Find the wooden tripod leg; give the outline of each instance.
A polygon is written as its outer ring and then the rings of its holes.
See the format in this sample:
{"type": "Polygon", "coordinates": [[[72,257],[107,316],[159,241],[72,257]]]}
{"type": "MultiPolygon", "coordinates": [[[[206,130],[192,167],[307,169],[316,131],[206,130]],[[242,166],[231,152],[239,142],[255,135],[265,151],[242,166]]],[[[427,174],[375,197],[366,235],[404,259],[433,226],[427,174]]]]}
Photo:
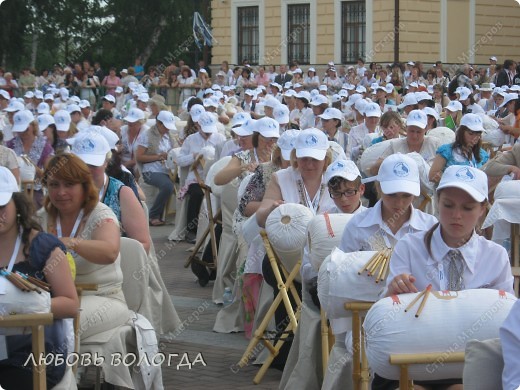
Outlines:
{"type": "MultiPolygon", "coordinates": [[[[370,382],[369,373],[369,369],[365,346],[365,335],[363,330],[360,326],[360,353],[361,357],[360,366],[361,366],[360,371],[361,375],[360,376],[360,386],[362,390],[369,390],[369,380],[370,382]]],[[[364,320],[360,318],[360,324],[364,320]]]]}
{"type": "MultiPolygon", "coordinates": [[[[261,231],[261,235],[263,239],[269,261],[278,285],[279,292],[282,296],[282,299],[284,303],[286,310],[294,329],[297,327],[297,323],[287,291],[286,284],[283,282],[276,258],[266,234],[265,231],[261,231]]],[[[295,266],[293,269],[291,273],[292,275],[296,268],[295,266]]],[[[288,280],[291,284],[292,282],[289,276],[288,280]]]]}
{"type": "Polygon", "coordinates": [[[283,265],[278,262],[286,280],[286,286],[289,290],[297,306],[301,306],[302,303],[299,295],[293,283],[294,280],[300,271],[301,265],[301,259],[295,265],[289,274],[283,265]]]}
{"type": "Polygon", "coordinates": [[[274,317],[275,312],[282,300],[281,294],[278,293],[258,328],[255,330],[254,335],[249,344],[238,364],[239,367],[243,367],[247,365],[252,356],[253,351],[257,344],[261,341],[271,350],[272,346],[271,347],[267,346],[267,341],[262,339],[271,319],[274,317]]]}
{"type": "Polygon", "coordinates": [[[352,330],[353,352],[353,379],[354,389],[359,390],[361,389],[361,365],[360,352],[361,344],[360,335],[361,329],[360,318],[360,314],[359,310],[352,310],[352,330]]]}
{"type": "MultiPolygon", "coordinates": [[[[209,224],[210,234],[210,240],[212,253],[213,263],[216,270],[217,264],[217,260],[218,252],[216,239],[215,226],[215,219],[213,215],[213,211],[211,201],[211,189],[205,185],[205,196],[207,204],[209,224]]],[[[218,211],[220,214],[220,209],[218,211]]]]}
{"type": "MultiPolygon", "coordinates": [[[[253,382],[255,384],[259,384],[274,359],[278,354],[281,348],[287,339],[290,332],[294,333],[297,329],[293,328],[291,321],[285,328],[284,331],[274,346],[274,351],[271,351],[271,353],[259,370],[256,376],[254,377],[253,382]]],[[[300,311],[298,309],[296,316],[299,320],[300,311]]]]}
{"type": "Polygon", "coordinates": [[[325,312],[322,307],[320,310],[321,324],[322,351],[322,361],[323,375],[325,378],[328,366],[329,350],[329,330],[326,316],[325,312]]]}
{"type": "Polygon", "coordinates": [[[185,268],[188,268],[193,260],[194,260],[198,253],[200,248],[202,247],[206,239],[206,238],[210,232],[210,226],[208,226],[196,244],[191,254],[186,261],[184,265],[185,268]]]}

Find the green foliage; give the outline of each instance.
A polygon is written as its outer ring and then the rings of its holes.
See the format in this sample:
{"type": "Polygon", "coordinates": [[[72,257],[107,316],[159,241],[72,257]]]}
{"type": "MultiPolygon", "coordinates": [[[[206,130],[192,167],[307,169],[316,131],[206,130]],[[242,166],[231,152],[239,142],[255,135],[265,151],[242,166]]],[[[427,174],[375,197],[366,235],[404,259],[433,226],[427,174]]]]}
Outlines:
{"type": "Polygon", "coordinates": [[[7,0],[0,7],[0,63],[8,69],[19,69],[30,64],[35,38],[37,38],[36,69],[51,68],[56,63],[67,64],[84,60],[99,61],[103,67],[114,66],[118,68],[131,66],[137,56],[145,56],[148,64],[169,64],[168,60],[173,59],[171,54],[175,52],[175,60],[183,59],[192,64],[201,54],[197,52],[192,39],[192,13],[198,11],[205,15],[209,15],[209,0],[184,1],[180,0],[149,0],[143,1],[117,0],[7,0]],[[189,42],[186,51],[183,42],[189,42]]]}

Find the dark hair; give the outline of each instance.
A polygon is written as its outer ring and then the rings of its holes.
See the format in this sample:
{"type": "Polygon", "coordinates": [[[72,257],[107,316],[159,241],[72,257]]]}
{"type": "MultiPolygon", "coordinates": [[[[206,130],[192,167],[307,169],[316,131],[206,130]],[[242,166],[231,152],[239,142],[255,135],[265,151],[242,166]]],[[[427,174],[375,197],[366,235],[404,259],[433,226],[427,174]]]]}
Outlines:
{"type": "Polygon", "coordinates": [[[43,231],[40,225],[34,218],[34,208],[33,203],[24,192],[16,192],[11,195],[15,205],[18,218],[17,219],[18,228],[22,228],[22,236],[23,252],[26,257],[29,257],[30,237],[32,230],[43,231]]]}
{"type": "Polygon", "coordinates": [[[344,178],[339,176],[335,176],[330,179],[328,183],[329,191],[335,191],[339,189],[342,185],[344,183],[348,184],[349,183],[353,183],[356,189],[360,189],[359,188],[361,184],[361,178],[359,177],[352,181],[350,181],[344,178]]]}
{"type": "Polygon", "coordinates": [[[113,113],[109,110],[104,109],[100,109],[92,119],[91,124],[94,125],[100,125],[101,121],[106,121],[113,118],[113,113]]]}
{"type": "Polygon", "coordinates": [[[252,144],[254,148],[258,148],[259,144],[259,138],[260,134],[257,132],[253,132],[252,139],[252,144]]]}
{"type": "MultiPolygon", "coordinates": [[[[471,130],[467,126],[461,125],[457,130],[455,140],[452,147],[454,149],[459,147],[464,155],[465,150],[464,139],[464,132],[471,130]]],[[[479,163],[481,162],[480,150],[482,145],[482,141],[481,136],[478,142],[474,145],[471,151],[476,161],[479,163]]],[[[471,160],[471,155],[469,154],[464,156],[469,160],[471,160]]]]}

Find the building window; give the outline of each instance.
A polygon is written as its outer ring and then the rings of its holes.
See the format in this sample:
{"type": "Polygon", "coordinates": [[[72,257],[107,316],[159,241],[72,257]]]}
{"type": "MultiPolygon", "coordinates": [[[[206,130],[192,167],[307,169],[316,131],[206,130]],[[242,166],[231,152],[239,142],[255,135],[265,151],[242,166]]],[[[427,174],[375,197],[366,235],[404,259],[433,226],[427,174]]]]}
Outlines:
{"type": "Polygon", "coordinates": [[[290,4],[287,9],[288,20],[287,37],[287,53],[289,62],[296,61],[300,64],[310,64],[310,4],[290,4]]]}
{"type": "Polygon", "coordinates": [[[365,54],[366,36],[366,14],[365,1],[344,1],[341,5],[341,63],[355,63],[359,57],[364,58],[365,54]]]}
{"type": "Polygon", "coordinates": [[[259,11],[258,6],[250,6],[246,7],[237,7],[238,43],[237,47],[238,51],[238,63],[240,64],[247,59],[249,63],[254,65],[258,64],[259,58],[259,11]]]}

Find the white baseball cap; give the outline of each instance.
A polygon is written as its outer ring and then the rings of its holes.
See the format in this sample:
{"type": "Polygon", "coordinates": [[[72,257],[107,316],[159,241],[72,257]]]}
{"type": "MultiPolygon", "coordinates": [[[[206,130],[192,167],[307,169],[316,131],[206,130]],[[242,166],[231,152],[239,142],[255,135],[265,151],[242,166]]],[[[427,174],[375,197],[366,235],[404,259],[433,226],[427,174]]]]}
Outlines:
{"type": "MultiPolygon", "coordinates": [[[[91,132],[95,132],[101,134],[105,139],[108,143],[110,149],[115,149],[118,142],[119,142],[119,138],[117,134],[105,126],[92,125],[88,127],[83,131],[91,132]]],[[[77,136],[71,138],[67,138],[66,141],[71,147],[75,143],[77,136]]]]}
{"type": "Polygon", "coordinates": [[[54,97],[53,94],[49,93],[47,94],[45,94],[44,99],[45,100],[50,100],[54,101],[54,97]]]}
{"type": "Polygon", "coordinates": [[[338,159],[329,165],[325,173],[325,180],[327,183],[334,177],[341,177],[349,181],[355,181],[358,177],[361,178],[361,174],[358,168],[354,162],[350,160],[338,159]]]}
{"type": "Polygon", "coordinates": [[[80,103],[78,104],[81,109],[89,107],[87,108],[90,108],[91,107],[90,102],[87,100],[80,100],[80,103]]]}
{"type": "Polygon", "coordinates": [[[284,92],[283,96],[288,97],[294,97],[298,94],[297,93],[295,90],[291,89],[290,89],[285,92],[284,92]]]}
{"type": "Polygon", "coordinates": [[[99,132],[89,128],[77,134],[69,143],[72,143],[71,152],[79,157],[86,164],[99,167],[105,163],[107,154],[110,150],[110,145],[104,136],[99,132]]]}
{"type": "Polygon", "coordinates": [[[368,101],[364,99],[359,99],[355,101],[354,106],[355,110],[364,115],[365,109],[368,104],[368,101]]]}
{"type": "Polygon", "coordinates": [[[81,110],[78,104],[68,104],[66,110],[71,114],[75,112],[81,112],[81,110]]]}
{"type": "Polygon", "coordinates": [[[289,115],[289,109],[287,106],[283,104],[278,104],[273,110],[273,116],[276,121],[280,124],[285,124],[289,123],[290,120],[289,115]]]}
{"type": "Polygon", "coordinates": [[[234,127],[238,125],[241,125],[248,120],[252,118],[251,117],[249,113],[245,112],[240,112],[238,113],[234,114],[231,120],[231,126],[234,127]]]}
{"type": "Polygon", "coordinates": [[[14,192],[19,192],[19,188],[16,179],[11,171],[7,167],[0,166],[0,206],[5,206],[11,199],[14,192]]]}
{"type": "Polygon", "coordinates": [[[488,199],[488,184],[487,175],[482,171],[473,167],[456,165],[452,165],[445,170],[441,178],[437,191],[438,191],[444,188],[458,188],[468,193],[475,201],[480,202],[488,199]]]}
{"type": "Polygon", "coordinates": [[[425,100],[433,100],[433,98],[428,92],[424,91],[418,91],[420,92],[415,92],[415,96],[418,103],[419,102],[425,100]]]}
{"type": "Polygon", "coordinates": [[[4,98],[6,100],[10,100],[10,98],[11,98],[9,94],[6,90],[0,89],[0,97],[4,98]]]}
{"type": "Polygon", "coordinates": [[[493,61],[497,61],[497,57],[493,56],[489,58],[489,59],[493,61]]]}
{"type": "Polygon", "coordinates": [[[281,104],[279,100],[271,96],[268,96],[264,99],[263,104],[266,107],[270,107],[274,109],[276,107],[281,104]]]}
{"type": "Polygon", "coordinates": [[[103,100],[110,101],[108,102],[115,103],[116,101],[116,100],[114,96],[109,94],[105,95],[102,99],[103,100]]]}
{"type": "Polygon", "coordinates": [[[398,109],[402,109],[406,107],[406,106],[415,105],[418,103],[418,102],[414,93],[409,93],[405,95],[404,99],[401,104],[397,105],[398,109]]]}
{"type": "Polygon", "coordinates": [[[31,99],[34,97],[34,92],[32,91],[28,91],[24,94],[24,98],[31,99]]]}
{"type": "Polygon", "coordinates": [[[301,130],[297,137],[295,142],[296,156],[297,158],[308,157],[318,160],[324,160],[329,146],[327,137],[323,131],[315,128],[309,128],[304,130],[301,130]]]}
{"type": "Polygon", "coordinates": [[[271,82],[270,85],[271,86],[272,86],[276,87],[279,91],[283,89],[281,85],[275,82],[271,82]]]}
{"type": "Polygon", "coordinates": [[[203,106],[199,104],[194,104],[190,109],[190,111],[189,112],[193,122],[198,122],[201,115],[206,112],[203,106]]]}
{"type": "Polygon", "coordinates": [[[123,118],[124,121],[132,123],[142,120],[145,118],[144,112],[140,109],[136,107],[130,109],[126,117],[123,118]]]}
{"type": "Polygon", "coordinates": [[[452,112],[462,111],[462,105],[459,101],[453,100],[451,101],[450,101],[448,105],[445,107],[444,108],[452,112]]]}
{"type": "Polygon", "coordinates": [[[263,117],[256,122],[254,131],[266,138],[279,138],[280,134],[279,123],[275,120],[271,118],[267,117],[263,117]]]}
{"type": "Polygon", "coordinates": [[[414,81],[415,82],[411,82],[408,86],[409,89],[411,87],[418,88],[418,83],[414,81]]]}
{"type": "Polygon", "coordinates": [[[70,127],[71,119],[70,113],[68,111],[64,110],[58,110],[54,115],[55,122],[57,130],[60,131],[68,131],[70,127]]]}
{"type": "Polygon", "coordinates": [[[425,129],[427,126],[427,115],[424,111],[420,110],[412,110],[409,114],[406,119],[406,126],[416,126],[422,128],[420,129],[425,129]]]}
{"type": "Polygon", "coordinates": [[[295,98],[306,100],[308,104],[311,100],[311,94],[307,91],[299,91],[295,96],[295,98]]]}
{"type": "Polygon", "coordinates": [[[164,110],[162,112],[161,110],[157,116],[156,120],[161,122],[168,130],[176,130],[176,128],[175,121],[176,123],[175,117],[171,112],[164,110]]]}
{"type": "Polygon", "coordinates": [[[125,67],[125,69],[123,69],[119,72],[122,73],[128,73],[128,71],[125,67]]]}
{"type": "Polygon", "coordinates": [[[205,133],[209,133],[209,134],[218,132],[217,131],[217,120],[214,114],[213,114],[209,112],[205,112],[200,115],[199,120],[198,122],[200,126],[202,131],[205,133]]]}
{"type": "Polygon", "coordinates": [[[42,114],[37,117],[39,129],[43,131],[44,130],[52,124],[55,124],[55,120],[53,116],[49,114],[42,114]]]}
{"type": "Polygon", "coordinates": [[[381,117],[382,113],[381,112],[380,106],[376,103],[370,102],[372,103],[367,103],[365,107],[363,112],[366,118],[367,117],[381,117]]]}
{"type": "Polygon", "coordinates": [[[45,102],[42,102],[38,104],[37,109],[37,113],[40,114],[50,114],[50,109],[49,105],[45,102]]]}
{"type": "Polygon", "coordinates": [[[468,99],[470,96],[472,92],[469,88],[465,87],[462,87],[459,89],[460,90],[455,92],[459,94],[459,101],[468,99]]]}
{"type": "Polygon", "coordinates": [[[469,113],[464,115],[461,119],[460,124],[461,126],[465,126],[471,130],[474,131],[478,132],[482,132],[485,130],[483,125],[483,121],[480,115],[469,113]]]}
{"type": "Polygon", "coordinates": [[[298,135],[301,132],[298,130],[289,129],[282,133],[278,139],[277,144],[281,151],[282,157],[285,161],[290,161],[291,153],[295,146],[295,142],[298,135]]]}
{"type": "Polygon", "coordinates": [[[16,112],[24,110],[25,107],[23,103],[22,103],[17,100],[11,100],[8,105],[3,111],[8,112],[16,112]]]}
{"type": "Polygon", "coordinates": [[[416,64],[412,61],[408,61],[410,62],[407,62],[407,65],[413,66],[416,64]]]}
{"type": "Polygon", "coordinates": [[[319,87],[319,91],[328,91],[328,89],[327,85],[320,85],[319,87]]]}
{"type": "Polygon", "coordinates": [[[361,94],[362,93],[366,93],[367,91],[365,87],[361,85],[358,85],[355,89],[356,92],[361,94]]]}
{"type": "Polygon", "coordinates": [[[115,88],[115,93],[118,94],[123,93],[124,90],[123,89],[121,86],[119,86],[115,88]]]}
{"type": "Polygon", "coordinates": [[[74,104],[79,104],[80,100],[81,99],[77,96],[71,96],[69,99],[69,103],[74,104]]]}
{"type": "Polygon", "coordinates": [[[337,119],[341,120],[343,119],[343,115],[341,111],[339,109],[335,108],[328,108],[322,113],[324,114],[318,115],[318,116],[323,119],[328,120],[333,119],[337,119]]]}
{"type": "Polygon", "coordinates": [[[508,93],[504,95],[504,100],[502,103],[499,107],[503,107],[511,101],[514,100],[518,99],[518,94],[516,93],[508,93]]]}
{"type": "Polygon", "coordinates": [[[149,94],[147,93],[140,93],[138,96],[138,100],[144,103],[148,103],[148,102],[150,99],[149,94]]]}
{"type": "Polygon", "coordinates": [[[313,106],[318,106],[323,104],[327,104],[328,106],[328,100],[325,96],[321,95],[316,95],[310,102],[309,104],[313,106]]]}
{"type": "Polygon", "coordinates": [[[392,194],[400,192],[408,193],[417,196],[420,194],[420,178],[417,163],[410,157],[404,154],[398,153],[389,156],[384,159],[378,171],[377,179],[380,183],[381,189],[384,194],[392,194]]]}
{"type": "Polygon", "coordinates": [[[27,110],[20,110],[14,114],[13,122],[14,122],[12,129],[13,132],[23,132],[27,130],[31,122],[35,119],[31,111],[27,110]]]}
{"type": "Polygon", "coordinates": [[[389,94],[393,92],[394,90],[394,85],[391,83],[387,83],[385,87],[384,87],[387,94],[389,94]]]}
{"type": "Polygon", "coordinates": [[[364,97],[360,94],[357,94],[357,93],[350,96],[349,96],[348,100],[345,104],[348,106],[350,106],[354,105],[357,101],[362,99],[364,97]]]}
{"type": "Polygon", "coordinates": [[[242,136],[243,137],[252,135],[256,128],[256,124],[257,120],[253,119],[249,116],[240,126],[233,128],[232,127],[232,131],[236,133],[238,136],[242,136]]]}
{"type": "Polygon", "coordinates": [[[440,120],[440,117],[437,111],[434,109],[430,107],[426,107],[421,110],[425,112],[427,116],[433,116],[437,121],[440,120]]]}
{"type": "Polygon", "coordinates": [[[206,107],[211,107],[218,108],[219,106],[219,104],[218,99],[208,98],[204,99],[203,100],[203,106],[206,107]]]}

